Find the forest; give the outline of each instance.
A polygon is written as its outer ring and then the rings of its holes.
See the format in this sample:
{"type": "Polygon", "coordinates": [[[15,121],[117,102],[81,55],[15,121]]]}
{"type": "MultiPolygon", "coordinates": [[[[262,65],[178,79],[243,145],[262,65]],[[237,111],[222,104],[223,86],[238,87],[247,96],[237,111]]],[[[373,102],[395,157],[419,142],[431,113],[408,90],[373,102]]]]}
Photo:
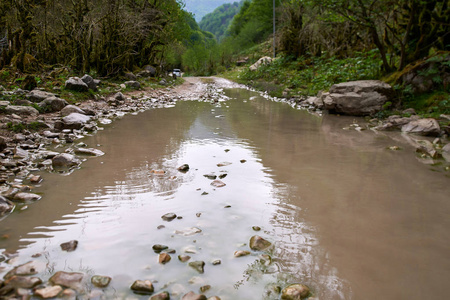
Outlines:
{"type": "MultiPolygon", "coordinates": [[[[221,73],[240,82],[264,81],[266,85],[279,85],[272,88],[265,86],[277,95],[286,90],[306,94],[313,94],[338,82],[349,80],[386,78],[389,83],[402,85],[398,80],[410,65],[430,56],[436,56],[437,67],[427,71],[435,86],[442,90],[448,89],[448,79],[440,76],[450,68],[447,52],[450,47],[450,2],[446,0],[423,1],[419,0],[323,0],[247,0],[223,5],[207,16],[198,25],[193,14],[186,11],[184,2],[177,0],[116,0],[110,1],[70,0],[5,0],[0,3],[0,68],[12,68],[21,73],[37,73],[57,67],[66,67],[76,74],[93,73],[102,77],[114,77],[151,65],[161,74],[173,68],[181,68],[189,75],[211,75],[221,73]],[[252,63],[264,55],[272,56],[275,49],[277,62],[259,72],[232,73],[237,60],[252,63]],[[275,10],[276,35],[273,35],[274,2],[275,10]]],[[[402,84],[403,91],[408,92],[408,85],[402,84]]]]}

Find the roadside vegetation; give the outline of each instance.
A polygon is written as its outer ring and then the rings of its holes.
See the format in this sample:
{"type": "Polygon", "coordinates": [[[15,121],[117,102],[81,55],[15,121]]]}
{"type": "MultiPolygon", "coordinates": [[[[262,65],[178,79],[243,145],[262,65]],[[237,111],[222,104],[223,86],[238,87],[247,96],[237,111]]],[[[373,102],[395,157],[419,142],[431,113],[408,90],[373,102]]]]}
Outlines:
{"type": "MultiPolygon", "coordinates": [[[[450,9],[448,1],[393,0],[373,1],[340,1],[328,0],[322,1],[304,0],[276,1],[276,47],[277,59],[271,64],[263,66],[255,71],[250,71],[248,67],[264,56],[273,57],[272,8],[273,0],[247,0],[242,3],[240,11],[232,20],[225,36],[204,62],[205,68],[196,74],[208,75],[219,73],[223,76],[268,92],[274,96],[299,96],[315,95],[322,90],[328,90],[333,84],[346,81],[368,79],[379,79],[387,82],[395,87],[401,107],[412,107],[423,115],[432,116],[450,113],[449,85],[450,63],[450,9]]],[[[388,106],[383,115],[387,116],[391,113],[388,106]]]]}

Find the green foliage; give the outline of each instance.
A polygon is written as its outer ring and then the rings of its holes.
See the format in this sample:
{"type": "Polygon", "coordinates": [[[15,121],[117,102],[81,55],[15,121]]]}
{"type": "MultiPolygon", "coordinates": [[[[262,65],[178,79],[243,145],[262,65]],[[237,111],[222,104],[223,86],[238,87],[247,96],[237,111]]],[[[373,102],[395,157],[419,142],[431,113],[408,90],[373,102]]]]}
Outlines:
{"type": "Polygon", "coordinates": [[[240,74],[239,79],[242,82],[261,80],[274,82],[285,88],[288,88],[300,94],[307,95],[315,95],[322,90],[328,90],[333,84],[347,81],[358,80],[371,79],[379,77],[380,61],[375,50],[367,53],[359,53],[354,57],[343,59],[319,57],[307,58],[309,57],[301,57],[297,59],[290,57],[283,56],[278,58],[272,64],[263,66],[255,71],[251,71],[247,68],[240,74]]]}
{"type": "Polygon", "coordinates": [[[218,41],[220,41],[224,38],[230,24],[235,15],[237,15],[243,2],[242,0],[240,3],[236,2],[232,4],[225,4],[219,7],[212,12],[204,16],[199,24],[200,28],[205,31],[213,33],[218,41]]]}
{"type": "Polygon", "coordinates": [[[186,5],[186,10],[192,12],[195,16],[195,18],[199,23],[205,15],[211,12],[218,7],[226,3],[230,3],[235,1],[237,0],[184,0],[184,1],[186,5]]]}
{"type": "Polygon", "coordinates": [[[7,125],[8,129],[16,133],[19,133],[26,129],[25,125],[21,123],[15,124],[11,123],[13,122],[8,122],[7,125]]]}

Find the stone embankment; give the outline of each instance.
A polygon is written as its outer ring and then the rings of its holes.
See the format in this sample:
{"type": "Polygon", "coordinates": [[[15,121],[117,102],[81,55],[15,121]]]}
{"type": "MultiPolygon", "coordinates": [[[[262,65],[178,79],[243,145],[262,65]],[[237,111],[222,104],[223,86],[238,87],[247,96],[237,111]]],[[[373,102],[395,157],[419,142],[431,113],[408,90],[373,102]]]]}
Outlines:
{"type": "MultiPolygon", "coordinates": [[[[352,124],[349,128],[353,128],[360,131],[368,129],[376,132],[389,131],[397,131],[410,135],[405,139],[416,148],[416,152],[423,158],[439,159],[443,158],[450,163],[450,158],[448,139],[450,132],[450,126],[446,125],[441,128],[438,121],[448,124],[450,121],[450,115],[441,115],[439,120],[431,118],[422,118],[411,108],[400,111],[397,115],[392,115],[385,119],[379,119],[374,117],[375,114],[383,110],[388,106],[395,106],[397,105],[393,88],[389,85],[381,81],[371,80],[366,81],[361,81],[347,82],[333,85],[328,92],[321,92],[315,97],[309,97],[305,99],[294,98],[287,101],[294,106],[322,114],[322,110],[334,114],[364,117],[368,120],[367,125],[364,126],[352,124]],[[433,141],[428,141],[426,137],[433,137],[433,141]]],[[[392,150],[399,149],[398,147],[392,147],[392,150]]]]}

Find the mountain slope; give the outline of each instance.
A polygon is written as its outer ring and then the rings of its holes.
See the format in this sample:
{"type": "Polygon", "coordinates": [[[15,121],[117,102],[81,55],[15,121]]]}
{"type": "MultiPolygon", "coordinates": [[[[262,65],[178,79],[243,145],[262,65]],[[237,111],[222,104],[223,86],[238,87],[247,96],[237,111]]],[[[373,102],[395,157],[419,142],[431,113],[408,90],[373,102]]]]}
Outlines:
{"type": "Polygon", "coordinates": [[[199,24],[201,29],[205,31],[213,33],[219,41],[224,37],[227,30],[233,18],[239,11],[242,3],[235,2],[233,3],[227,3],[217,8],[211,13],[204,16],[199,24]]]}
{"type": "Polygon", "coordinates": [[[218,7],[226,3],[230,3],[235,1],[237,0],[184,0],[186,6],[185,8],[186,10],[195,14],[195,18],[198,23],[201,19],[207,14],[211,12],[218,7]]]}

